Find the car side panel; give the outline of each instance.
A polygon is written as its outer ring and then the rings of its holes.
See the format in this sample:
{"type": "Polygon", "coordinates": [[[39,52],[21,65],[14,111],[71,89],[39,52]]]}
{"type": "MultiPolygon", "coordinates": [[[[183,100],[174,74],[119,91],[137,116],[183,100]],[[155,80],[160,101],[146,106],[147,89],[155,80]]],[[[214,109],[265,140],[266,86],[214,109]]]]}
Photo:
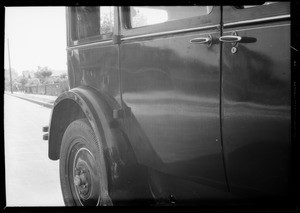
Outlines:
{"type": "Polygon", "coordinates": [[[246,9],[239,9],[229,6],[224,8],[224,35],[229,35],[234,32],[244,39],[235,46],[237,51],[233,54],[232,49],[235,44],[223,43],[222,80],[222,100],[223,104],[222,119],[222,127],[227,173],[231,192],[254,198],[284,196],[288,194],[289,178],[291,115],[291,75],[290,52],[290,34],[289,7],[288,3],[275,3],[271,5],[258,6],[246,9]]]}
{"type": "MultiPolygon", "coordinates": [[[[162,172],[200,183],[216,186],[226,191],[227,187],[222,156],[222,150],[220,132],[219,102],[220,82],[220,46],[218,42],[220,31],[216,28],[187,32],[177,33],[161,36],[125,40],[120,47],[120,56],[122,83],[122,97],[124,102],[132,111],[132,116],[138,127],[132,126],[132,118],[126,118],[124,121],[130,132],[137,130],[142,133],[131,141],[136,144],[133,148],[138,153],[146,147],[150,147],[154,154],[149,157],[148,155],[140,156],[140,162],[162,172]],[[214,42],[211,46],[190,43],[191,38],[213,36],[214,42]],[[159,158],[154,165],[153,158],[159,158]]],[[[220,17],[220,8],[216,7],[212,14],[210,14],[211,19],[206,19],[206,25],[219,24],[220,18],[217,22],[215,17],[220,17]]]]}

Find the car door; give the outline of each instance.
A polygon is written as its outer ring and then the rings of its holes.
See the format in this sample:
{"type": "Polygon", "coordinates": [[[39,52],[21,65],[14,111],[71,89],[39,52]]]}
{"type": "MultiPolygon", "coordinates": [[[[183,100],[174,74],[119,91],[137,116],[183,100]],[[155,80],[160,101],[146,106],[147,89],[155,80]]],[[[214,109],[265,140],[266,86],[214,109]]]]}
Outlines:
{"type": "Polygon", "coordinates": [[[231,192],[257,198],[268,196],[282,196],[287,194],[289,179],[289,163],[291,120],[291,104],[290,93],[291,89],[290,38],[290,10],[288,2],[266,3],[262,5],[242,6],[237,7],[223,6],[223,19],[224,25],[222,39],[222,130],[227,172],[231,192]]]}
{"type": "Polygon", "coordinates": [[[132,115],[124,120],[129,139],[140,163],[165,173],[188,179],[197,182],[213,185],[226,190],[226,181],[223,162],[220,128],[220,47],[219,41],[220,33],[221,10],[219,6],[193,6],[191,7],[136,7],[124,8],[122,12],[122,21],[124,26],[121,30],[120,60],[122,83],[122,99],[125,105],[131,108],[132,115]]]}

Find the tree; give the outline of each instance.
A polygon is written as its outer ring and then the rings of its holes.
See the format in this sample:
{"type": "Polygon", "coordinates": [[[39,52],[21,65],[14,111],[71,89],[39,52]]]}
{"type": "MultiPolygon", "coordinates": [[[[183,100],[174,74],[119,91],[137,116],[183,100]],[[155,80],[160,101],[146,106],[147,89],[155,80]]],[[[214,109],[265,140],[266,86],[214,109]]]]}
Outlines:
{"type": "Polygon", "coordinates": [[[46,79],[45,77],[44,84],[54,84],[55,83],[54,79],[50,78],[47,77],[46,79]]]}
{"type": "Polygon", "coordinates": [[[40,80],[37,78],[30,78],[29,80],[28,78],[28,83],[25,85],[28,86],[39,85],[40,84],[40,80]]]}
{"type": "Polygon", "coordinates": [[[113,22],[113,8],[108,6],[102,6],[100,10],[100,34],[107,34],[112,32],[113,22]]]}
{"type": "Polygon", "coordinates": [[[24,77],[25,77],[29,79],[32,77],[34,77],[34,72],[35,71],[26,70],[22,71],[23,78],[24,77]]]}
{"type": "Polygon", "coordinates": [[[22,90],[26,89],[25,88],[25,86],[28,82],[28,78],[24,76],[20,76],[15,80],[20,84],[19,88],[22,90]]]}
{"type": "Polygon", "coordinates": [[[68,76],[68,74],[66,73],[62,73],[60,76],[61,79],[66,79],[68,76]]]}
{"type": "Polygon", "coordinates": [[[42,67],[38,66],[38,70],[35,73],[35,77],[39,79],[42,84],[44,83],[46,79],[50,77],[52,74],[52,70],[51,70],[47,67],[42,67]]]}

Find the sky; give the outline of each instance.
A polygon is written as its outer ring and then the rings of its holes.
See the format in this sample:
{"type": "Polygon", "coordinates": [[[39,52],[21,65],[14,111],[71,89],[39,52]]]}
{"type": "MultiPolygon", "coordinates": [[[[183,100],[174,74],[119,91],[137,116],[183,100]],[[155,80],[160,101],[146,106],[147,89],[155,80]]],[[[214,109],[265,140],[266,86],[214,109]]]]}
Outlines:
{"type": "Polygon", "coordinates": [[[7,37],[9,41],[9,45],[11,64],[11,68],[15,70],[18,74],[22,74],[22,71],[27,70],[36,71],[38,66],[44,67],[45,66],[55,71],[63,70],[67,70],[66,38],[66,28],[65,7],[5,7],[5,65],[4,63],[5,69],[9,68],[8,58],[7,37]]]}

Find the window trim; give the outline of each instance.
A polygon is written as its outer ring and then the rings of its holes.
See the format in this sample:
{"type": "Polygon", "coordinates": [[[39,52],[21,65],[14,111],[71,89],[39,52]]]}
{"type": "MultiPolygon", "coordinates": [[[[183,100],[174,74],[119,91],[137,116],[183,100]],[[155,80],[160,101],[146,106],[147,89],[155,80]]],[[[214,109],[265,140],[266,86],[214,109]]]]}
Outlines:
{"type": "MultiPolygon", "coordinates": [[[[110,41],[113,39],[114,31],[114,27],[112,27],[112,32],[110,33],[105,34],[101,34],[84,38],[82,39],[78,39],[74,40],[72,39],[73,35],[72,28],[74,24],[73,22],[74,20],[70,17],[72,16],[67,16],[71,18],[69,18],[67,26],[68,34],[69,34],[68,39],[69,46],[74,46],[81,45],[98,42],[101,41],[110,41]]],[[[75,7],[69,7],[67,12],[71,15],[72,14],[77,13],[73,11],[72,12],[72,8],[77,8],[75,7]]],[[[99,8],[102,6],[98,6],[99,8]]],[[[116,11],[114,10],[113,10],[114,12],[116,11]]],[[[114,21],[115,23],[115,20],[114,21]]]]}
{"type": "Polygon", "coordinates": [[[217,29],[220,25],[221,24],[214,24],[216,25],[211,25],[207,26],[199,27],[184,29],[180,30],[164,31],[156,33],[143,34],[143,35],[130,36],[122,38],[121,37],[121,41],[124,41],[136,39],[145,38],[158,36],[162,36],[175,34],[180,33],[187,33],[196,31],[203,30],[217,29]]]}

